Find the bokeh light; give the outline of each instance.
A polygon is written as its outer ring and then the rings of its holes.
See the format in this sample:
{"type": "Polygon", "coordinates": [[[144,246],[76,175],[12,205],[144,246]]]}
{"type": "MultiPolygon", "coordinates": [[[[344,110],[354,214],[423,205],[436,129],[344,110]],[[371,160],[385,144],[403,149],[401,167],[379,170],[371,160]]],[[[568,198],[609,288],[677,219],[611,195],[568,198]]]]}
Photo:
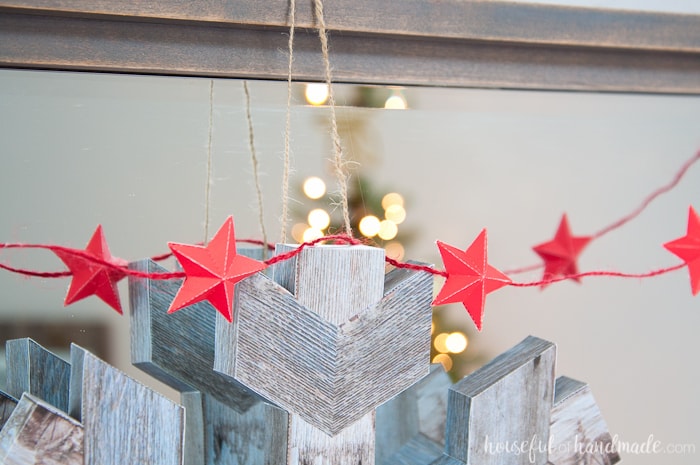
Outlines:
{"type": "Polygon", "coordinates": [[[407,108],[408,106],[406,99],[399,93],[393,93],[385,102],[384,109],[390,109],[403,110],[407,108]]]}
{"type": "Polygon", "coordinates": [[[441,353],[447,353],[448,351],[447,344],[446,346],[446,341],[449,335],[448,333],[440,333],[434,338],[433,343],[434,346],[437,351],[441,353]]]}
{"type": "Polygon", "coordinates": [[[310,83],[306,85],[305,93],[305,97],[308,103],[315,106],[323,105],[327,101],[329,97],[329,91],[328,86],[324,83],[310,83]]]}
{"type": "Polygon", "coordinates": [[[442,364],[445,371],[450,371],[453,365],[453,363],[452,359],[449,355],[442,353],[437,355],[433,358],[432,363],[440,363],[442,364]]]}
{"type": "Polygon", "coordinates": [[[324,210],[319,208],[310,211],[307,218],[309,225],[313,228],[320,230],[324,230],[329,226],[330,222],[330,217],[328,213],[324,210]]]}
{"type": "Polygon", "coordinates": [[[309,177],[304,181],[303,186],[303,191],[306,196],[311,199],[319,199],[325,194],[326,190],[326,186],[325,182],[321,179],[317,177],[309,177]]]}
{"type": "Polygon", "coordinates": [[[385,211],[389,206],[394,205],[404,206],[404,201],[403,197],[399,194],[395,192],[391,192],[383,196],[381,203],[382,207],[385,211]]]}
{"type": "Polygon", "coordinates": [[[291,234],[294,240],[298,242],[304,242],[304,234],[307,229],[308,229],[308,225],[303,223],[298,223],[294,224],[291,230],[291,234]]]}
{"type": "Polygon", "coordinates": [[[406,212],[403,206],[395,204],[388,206],[385,211],[385,218],[391,221],[396,224],[401,224],[405,220],[406,216],[406,212]]]}
{"type": "Polygon", "coordinates": [[[386,256],[395,260],[401,261],[404,258],[405,252],[403,245],[399,242],[394,241],[387,243],[384,247],[386,256]]]}
{"type": "Polygon", "coordinates": [[[303,234],[303,242],[309,242],[322,237],[324,235],[322,231],[318,229],[312,227],[308,227],[303,234]]]}
{"type": "Polygon", "coordinates": [[[391,240],[395,238],[398,233],[398,229],[397,225],[393,222],[388,220],[384,220],[380,222],[378,234],[379,237],[384,240],[391,240]]]}
{"type": "Polygon", "coordinates": [[[376,216],[372,215],[367,215],[360,220],[359,225],[359,229],[362,234],[367,237],[372,237],[376,236],[379,232],[380,228],[380,220],[376,216]]]}
{"type": "Polygon", "coordinates": [[[455,354],[462,353],[466,349],[468,344],[468,340],[464,334],[460,332],[453,332],[447,336],[445,341],[445,345],[448,351],[455,354]]]}

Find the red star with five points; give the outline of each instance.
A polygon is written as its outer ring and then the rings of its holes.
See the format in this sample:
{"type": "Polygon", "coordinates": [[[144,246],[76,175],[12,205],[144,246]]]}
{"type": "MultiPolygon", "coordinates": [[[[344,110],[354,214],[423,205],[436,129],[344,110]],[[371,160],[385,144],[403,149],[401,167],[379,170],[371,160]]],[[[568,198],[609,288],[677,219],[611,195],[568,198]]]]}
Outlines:
{"type": "Polygon", "coordinates": [[[204,246],[170,243],[168,245],[180,263],[186,276],[182,285],[170,306],[168,313],[172,313],[202,300],[208,300],[230,323],[232,319],[232,307],[236,283],[267,267],[264,263],[237,254],[235,240],[233,218],[229,217],[211,240],[208,245],[204,246]]]}
{"type": "Polygon", "coordinates": [[[432,305],[439,305],[458,302],[462,303],[474,322],[478,330],[481,331],[486,295],[507,285],[512,281],[509,277],[487,263],[487,247],[486,230],[484,229],[468,248],[464,251],[439,241],[437,243],[447,274],[447,279],[432,305]]]}
{"type": "Polygon", "coordinates": [[[677,239],[664,244],[665,248],[683,260],[688,266],[690,277],[692,293],[697,296],[700,292],[700,218],[692,206],[689,209],[687,232],[686,236],[677,239]]]}
{"type": "MultiPolygon", "coordinates": [[[[79,255],[71,253],[67,250],[53,249],[54,253],[62,260],[72,273],[72,280],[64,302],[66,306],[89,296],[95,295],[116,310],[119,314],[123,314],[116,283],[126,276],[124,272],[104,265],[93,262],[79,255]]],[[[101,225],[98,225],[85,250],[86,254],[120,267],[126,267],[127,261],[112,256],[106,242],[101,225]]]]}
{"type": "MultiPolygon", "coordinates": [[[[578,274],[577,260],[582,251],[593,238],[589,236],[573,236],[571,232],[566,214],[563,214],[562,218],[554,238],[547,242],[538,245],[532,248],[544,261],[544,267],[543,280],[559,276],[568,276],[578,274]]],[[[580,278],[571,278],[578,282],[580,278]]],[[[542,287],[547,286],[544,283],[542,287]]]]}

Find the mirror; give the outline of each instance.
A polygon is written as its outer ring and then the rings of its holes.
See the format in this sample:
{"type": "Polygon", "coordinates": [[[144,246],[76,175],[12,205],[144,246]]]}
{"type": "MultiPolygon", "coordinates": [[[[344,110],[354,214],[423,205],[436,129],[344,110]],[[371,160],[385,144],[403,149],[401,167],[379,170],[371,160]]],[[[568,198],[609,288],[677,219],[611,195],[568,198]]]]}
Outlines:
{"type": "MultiPolygon", "coordinates": [[[[338,86],[338,119],[354,178],[364,180],[359,209],[377,203],[385,193],[396,192],[404,196],[406,219],[398,226],[405,257],[441,265],[435,239],[465,249],[484,226],[489,230],[489,263],[504,270],[540,263],[531,246],[551,239],[564,211],[576,235],[590,235],[632,211],[650,192],[669,182],[682,164],[700,148],[700,97],[426,88],[385,89],[338,86]],[[380,109],[391,95],[405,98],[408,110],[380,109]]],[[[98,223],[103,225],[112,254],[131,261],[167,251],[167,241],[192,243],[204,239],[211,79],[0,70],[0,149],[2,153],[0,239],[6,242],[49,243],[83,248],[98,223]]],[[[586,278],[581,285],[565,281],[542,290],[509,288],[488,296],[483,333],[476,333],[461,305],[439,308],[444,331],[464,331],[470,340],[466,353],[490,358],[531,333],[555,341],[559,348],[558,372],[589,382],[611,429],[625,442],[645,442],[650,435],[667,443],[692,443],[697,440],[696,418],[700,408],[695,391],[700,375],[694,356],[700,348],[696,333],[700,319],[685,269],[652,279],[586,278]]],[[[242,81],[218,79],[214,81],[211,133],[212,176],[209,231],[215,231],[228,214],[234,216],[238,238],[261,238],[242,81]]],[[[579,261],[580,270],[650,271],[679,262],[660,245],[685,234],[688,205],[698,208],[700,167],[695,166],[675,189],[654,201],[636,220],[590,244],[579,261]]],[[[62,309],[67,280],[28,279],[0,272],[1,316],[4,325],[20,325],[37,319],[48,325],[71,324],[77,333],[107,328],[109,360],[140,379],[149,379],[129,366],[128,321],[93,297],[62,309]]],[[[285,83],[249,82],[255,147],[259,158],[266,228],[270,242],[279,240],[286,95],[285,83]]],[[[290,187],[291,227],[318,205],[302,194],[302,183],[309,175],[324,178],[331,193],[335,188],[328,161],[333,154],[327,125],[328,107],[307,103],[303,84],[296,84],[291,112],[292,173],[290,187]]],[[[13,266],[45,271],[63,270],[63,264],[48,251],[0,251],[0,261],[13,266]]],[[[513,277],[519,281],[536,281],[542,270],[513,277]]],[[[630,458],[636,463],[654,463],[654,456],[630,458]]],[[[122,304],[127,308],[126,282],[121,282],[122,304]]]]}

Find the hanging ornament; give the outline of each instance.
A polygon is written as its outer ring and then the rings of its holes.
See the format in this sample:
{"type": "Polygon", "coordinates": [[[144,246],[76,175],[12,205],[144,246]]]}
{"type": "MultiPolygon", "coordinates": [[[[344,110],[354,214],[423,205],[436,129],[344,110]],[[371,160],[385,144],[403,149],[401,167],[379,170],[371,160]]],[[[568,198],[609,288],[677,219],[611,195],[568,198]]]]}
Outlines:
{"type": "Polygon", "coordinates": [[[120,271],[117,267],[123,267],[127,266],[127,261],[111,256],[101,225],[98,225],[83,254],[116,266],[110,267],[90,260],[81,254],[70,253],[70,249],[58,248],[52,250],[59,257],[70,270],[72,274],[72,280],[64,302],[66,306],[94,294],[122,315],[122,310],[117,287],[117,283],[127,275],[124,271],[120,271]]]}
{"type": "Polygon", "coordinates": [[[185,275],[185,279],[175,298],[168,309],[169,314],[200,301],[207,300],[231,323],[235,284],[245,278],[266,268],[265,264],[256,260],[237,254],[233,219],[229,216],[222,226],[208,244],[204,246],[173,243],[168,244],[173,253],[183,268],[185,275]]]}
{"type": "Polygon", "coordinates": [[[484,229],[468,248],[464,251],[439,241],[437,243],[445,267],[447,278],[437,297],[433,300],[433,305],[440,305],[450,303],[462,303],[479,331],[481,331],[486,295],[507,285],[511,282],[510,278],[487,263],[487,245],[486,230],[484,229]]]}
{"type": "Polygon", "coordinates": [[[687,264],[690,276],[691,286],[692,292],[694,296],[700,294],[700,218],[692,206],[689,209],[687,232],[686,236],[677,239],[664,244],[665,248],[680,258],[687,264]]]}
{"type": "MultiPolygon", "coordinates": [[[[568,276],[578,274],[578,270],[577,261],[580,254],[592,239],[590,236],[572,236],[566,213],[561,220],[557,231],[554,238],[547,242],[538,245],[532,248],[544,261],[544,267],[543,280],[554,278],[560,276],[568,276]]],[[[580,278],[572,277],[575,281],[580,282],[580,278]]],[[[546,287],[546,282],[542,287],[546,287]]]]}

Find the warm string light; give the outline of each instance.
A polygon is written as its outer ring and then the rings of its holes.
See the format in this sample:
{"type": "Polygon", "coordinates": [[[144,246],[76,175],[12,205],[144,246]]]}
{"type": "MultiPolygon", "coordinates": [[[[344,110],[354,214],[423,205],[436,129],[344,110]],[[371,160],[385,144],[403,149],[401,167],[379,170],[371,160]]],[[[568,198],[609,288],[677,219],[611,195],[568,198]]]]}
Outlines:
{"type": "Polygon", "coordinates": [[[384,107],[385,109],[396,110],[404,110],[408,108],[408,103],[402,92],[398,89],[394,89],[390,95],[385,102],[384,107]]]}
{"type": "MultiPolygon", "coordinates": [[[[432,363],[441,363],[446,371],[450,371],[454,364],[453,356],[461,354],[466,350],[469,342],[468,337],[460,331],[449,333],[443,332],[436,335],[432,341],[433,347],[437,353],[432,359],[432,363]]],[[[435,330],[433,325],[430,330],[435,330]]]]}
{"type": "Polygon", "coordinates": [[[320,106],[326,103],[329,98],[330,93],[327,84],[323,83],[310,83],[306,84],[305,91],[305,98],[308,103],[314,106],[320,106]]]}
{"type": "MultiPolygon", "coordinates": [[[[381,200],[381,204],[383,211],[383,219],[371,214],[365,215],[358,223],[359,232],[366,238],[378,238],[385,242],[384,247],[387,256],[396,260],[400,260],[404,257],[405,251],[403,245],[396,240],[399,232],[399,225],[404,222],[406,215],[403,196],[395,192],[391,192],[384,195],[381,200]]],[[[331,216],[324,208],[315,208],[307,213],[306,223],[298,223],[293,226],[291,232],[294,239],[299,243],[306,242],[322,237],[327,231],[331,224],[331,216]]],[[[318,176],[312,176],[305,179],[302,184],[302,191],[306,197],[312,200],[318,200],[326,194],[326,182],[318,176]]]]}

